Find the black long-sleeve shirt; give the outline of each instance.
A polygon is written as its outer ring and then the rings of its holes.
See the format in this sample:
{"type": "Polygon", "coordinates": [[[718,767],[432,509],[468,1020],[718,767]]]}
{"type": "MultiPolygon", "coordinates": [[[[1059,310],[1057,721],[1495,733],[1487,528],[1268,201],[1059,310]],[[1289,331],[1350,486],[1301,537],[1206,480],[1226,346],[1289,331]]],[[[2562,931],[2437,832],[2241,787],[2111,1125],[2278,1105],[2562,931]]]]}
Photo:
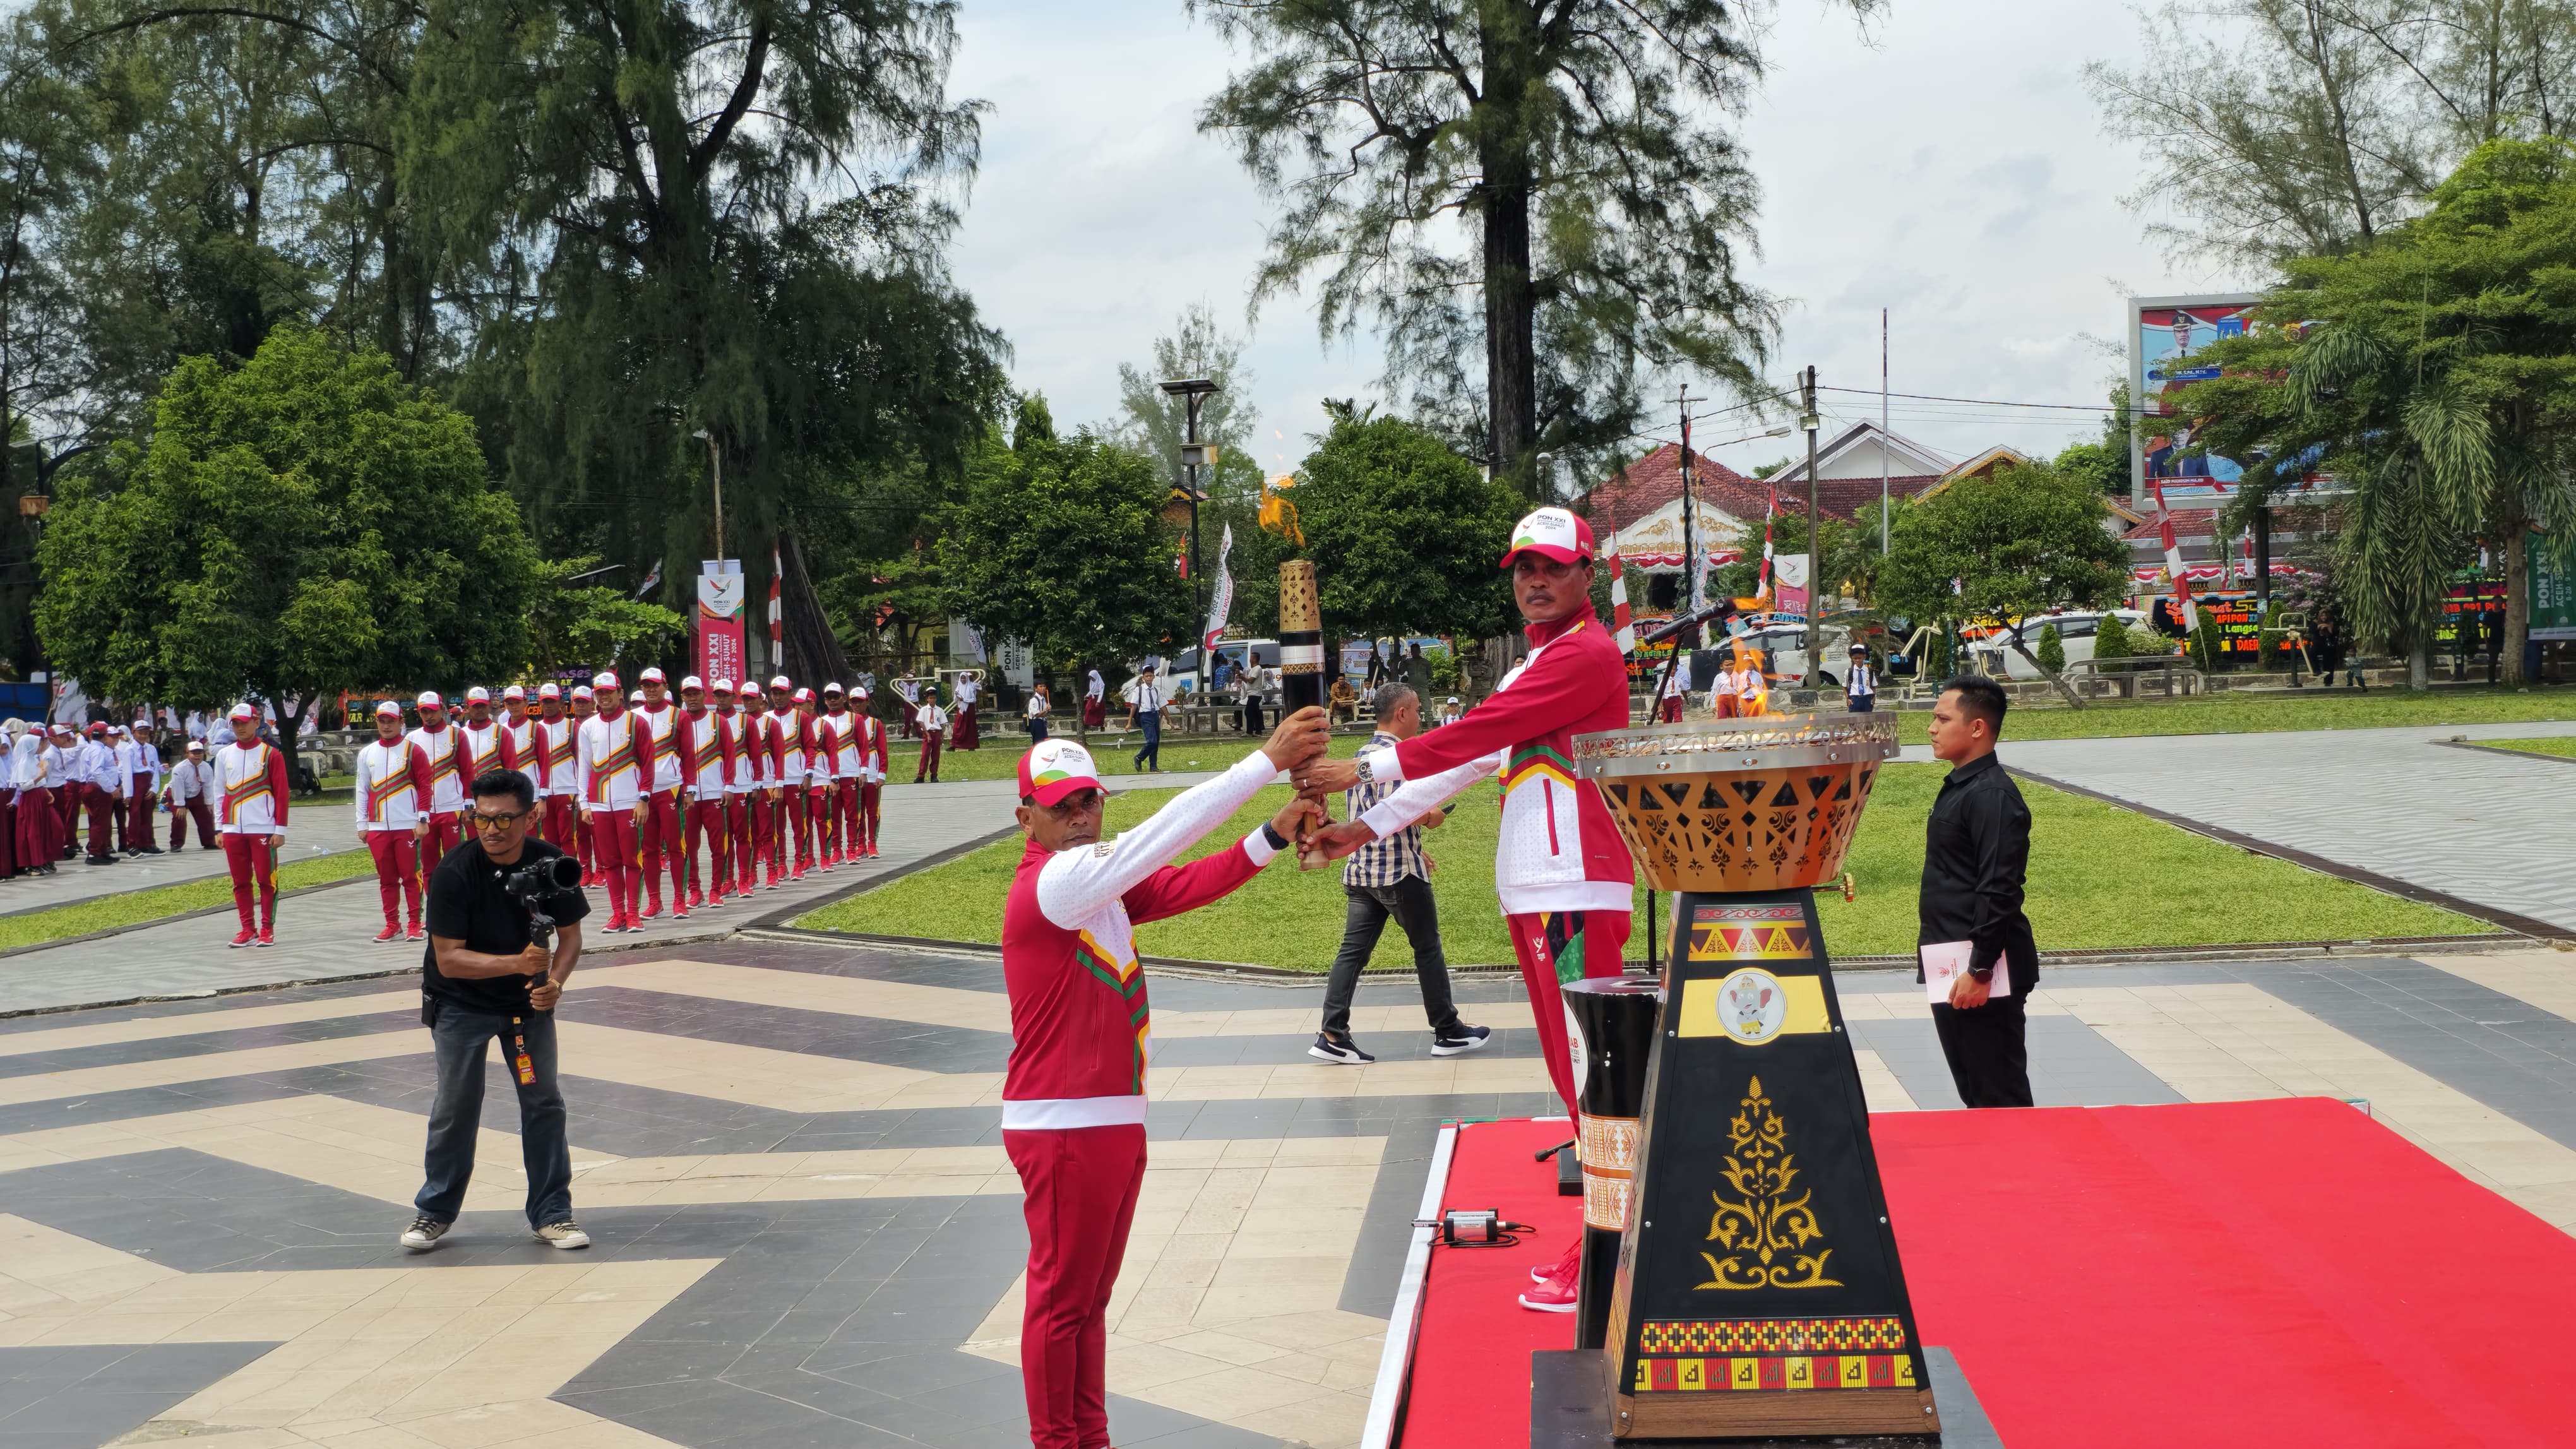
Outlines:
{"type": "Polygon", "coordinates": [[[1964,940],[1972,942],[1971,970],[1989,972],[2000,958],[2008,963],[2008,979],[2016,996],[2036,988],[2039,973],[2033,931],[2023,909],[2031,816],[2014,782],[1992,753],[1950,771],[1929,815],[1918,909],[1921,945],[1964,940]]]}

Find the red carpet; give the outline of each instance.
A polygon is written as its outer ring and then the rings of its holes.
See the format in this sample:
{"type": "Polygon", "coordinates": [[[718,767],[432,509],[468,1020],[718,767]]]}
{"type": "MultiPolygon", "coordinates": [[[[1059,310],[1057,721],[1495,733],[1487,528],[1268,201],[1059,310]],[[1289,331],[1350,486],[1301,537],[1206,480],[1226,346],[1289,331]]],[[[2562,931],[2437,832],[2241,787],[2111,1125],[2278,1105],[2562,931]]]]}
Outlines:
{"type": "MultiPolygon", "coordinates": [[[[2559,1446],[2576,1444],[2569,1354],[2559,1338],[2576,1303],[2576,1240],[2463,1178],[2351,1107],[2315,1099],[2158,1107],[1886,1114],[1871,1119],[1924,1341],[1953,1350],[2009,1449],[2559,1446]]],[[[1527,1313],[1510,1301],[1530,1263],[1553,1260],[1575,1230],[1578,1199],[1552,1197],[1552,1172],[1528,1154],[1565,1137],[1565,1123],[1505,1122],[1462,1131],[1446,1198],[1451,1207],[1494,1207],[1543,1231],[1519,1250],[1433,1250],[1405,1449],[1487,1449],[1527,1443],[1526,1368],[1529,1350],[1571,1346],[1571,1318],[1527,1313]]]]}

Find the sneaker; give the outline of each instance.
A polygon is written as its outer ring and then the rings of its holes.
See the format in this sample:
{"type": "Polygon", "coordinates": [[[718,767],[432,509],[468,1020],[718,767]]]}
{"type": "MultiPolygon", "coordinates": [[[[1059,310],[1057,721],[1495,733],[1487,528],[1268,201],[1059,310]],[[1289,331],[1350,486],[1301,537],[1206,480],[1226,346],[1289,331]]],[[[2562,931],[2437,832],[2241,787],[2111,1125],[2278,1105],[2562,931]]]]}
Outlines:
{"type": "Polygon", "coordinates": [[[256,933],[252,928],[244,926],[228,944],[228,948],[237,949],[253,945],[256,938],[256,933]]]}
{"type": "Polygon", "coordinates": [[[1554,1263],[1547,1266],[1533,1266],[1528,1270],[1531,1281],[1535,1284],[1547,1284],[1561,1277],[1573,1282],[1580,1274],[1580,1241],[1579,1239],[1554,1263]]]}
{"type": "Polygon", "coordinates": [[[419,942],[427,940],[424,929],[420,923],[413,922],[407,928],[404,938],[406,942],[419,942]]]}
{"type": "Polygon", "coordinates": [[[379,943],[394,941],[400,938],[401,932],[400,928],[393,922],[389,921],[384,925],[383,929],[372,938],[374,942],[379,943]]]}
{"type": "Polygon", "coordinates": [[[425,1251],[435,1248],[452,1225],[422,1216],[417,1218],[400,1234],[399,1241],[403,1247],[416,1251],[425,1251]]]}
{"type": "Polygon", "coordinates": [[[275,946],[274,931],[273,926],[261,928],[257,935],[255,946],[259,948],[271,948],[275,946]]]}
{"type": "Polygon", "coordinates": [[[688,893],[687,906],[691,908],[702,906],[705,902],[705,897],[701,890],[693,887],[688,893]]]}
{"type": "Polygon", "coordinates": [[[1326,1034],[1319,1031],[1314,1043],[1309,1049],[1309,1055],[1326,1061],[1348,1065],[1367,1065],[1376,1060],[1373,1056],[1363,1051],[1351,1040],[1335,1041],[1326,1034]]]}
{"type": "Polygon", "coordinates": [[[651,899],[644,909],[633,918],[638,921],[657,917],[663,912],[661,902],[657,899],[651,899]]]}
{"type": "Polygon", "coordinates": [[[1535,1285],[1518,1295],[1518,1302],[1525,1308],[1535,1311],[1553,1313],[1573,1313],[1577,1306],[1577,1283],[1571,1279],[1552,1279],[1535,1285]]]}
{"type": "Polygon", "coordinates": [[[1487,1027],[1462,1023],[1436,1034],[1430,1053],[1435,1057],[1451,1056],[1479,1050],[1488,1044],[1491,1033],[1487,1027]]]}
{"type": "Polygon", "coordinates": [[[566,1219],[534,1229],[535,1237],[553,1247],[566,1250],[585,1248],[591,1245],[591,1237],[571,1219],[566,1219]]]}

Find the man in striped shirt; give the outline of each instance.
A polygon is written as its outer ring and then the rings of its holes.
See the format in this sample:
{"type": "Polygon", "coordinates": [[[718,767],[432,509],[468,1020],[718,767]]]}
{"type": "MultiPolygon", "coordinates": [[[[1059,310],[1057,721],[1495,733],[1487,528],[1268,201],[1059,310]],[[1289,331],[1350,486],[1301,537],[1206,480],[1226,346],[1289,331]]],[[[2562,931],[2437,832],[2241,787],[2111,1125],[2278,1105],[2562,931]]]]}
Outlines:
{"type": "MultiPolygon", "coordinates": [[[[1489,1028],[1464,1024],[1454,1004],[1439,929],[1436,901],[1430,885],[1431,861],[1421,847],[1421,832],[1445,821],[1445,809],[1435,809],[1406,827],[1357,847],[1343,865],[1347,908],[1344,937],[1328,979],[1321,1027],[1309,1055],[1331,1062],[1362,1066],[1376,1059],[1358,1047],[1350,1034],[1350,1010],[1360,974],[1370,959],[1390,915],[1405,932],[1413,950],[1417,981],[1433,1035],[1432,1056],[1449,1056],[1477,1050],[1488,1042],[1489,1028]]],[[[1390,749],[1420,732],[1422,699],[1406,684],[1382,686],[1374,698],[1377,729],[1366,750],[1390,749]]],[[[1394,783],[1362,782],[1345,791],[1345,819],[1358,819],[1399,788],[1394,783]]]]}

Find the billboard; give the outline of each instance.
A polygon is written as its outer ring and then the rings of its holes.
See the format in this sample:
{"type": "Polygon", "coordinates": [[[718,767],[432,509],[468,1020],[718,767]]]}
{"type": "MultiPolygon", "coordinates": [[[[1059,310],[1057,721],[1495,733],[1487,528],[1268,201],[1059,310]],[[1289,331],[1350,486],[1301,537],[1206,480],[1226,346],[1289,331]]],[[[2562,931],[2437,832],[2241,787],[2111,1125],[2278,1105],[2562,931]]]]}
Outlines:
{"type": "Polygon", "coordinates": [[[2534,532],[2528,539],[2526,573],[2529,610],[2529,639],[2546,642],[2576,641],[2576,540],[2534,532]]]}
{"type": "MultiPolygon", "coordinates": [[[[2135,413],[2131,431],[2132,477],[2138,480],[2134,505],[2151,510],[2158,487],[2171,508],[2223,508],[2229,501],[2244,472],[2241,461],[2214,455],[2190,456],[2191,430],[2176,423],[2165,393],[2182,385],[2219,376],[2216,366],[2194,363],[2194,355],[2220,339],[2243,336],[2260,294],[2234,293],[2193,296],[2132,297],[2128,304],[2129,385],[2135,413]]],[[[2311,472],[2293,492],[2322,492],[2330,479],[2311,472]]]]}
{"type": "Polygon", "coordinates": [[[747,678],[743,616],[745,579],[739,560],[704,560],[699,581],[695,656],[696,672],[702,679],[737,681],[747,678]]]}

